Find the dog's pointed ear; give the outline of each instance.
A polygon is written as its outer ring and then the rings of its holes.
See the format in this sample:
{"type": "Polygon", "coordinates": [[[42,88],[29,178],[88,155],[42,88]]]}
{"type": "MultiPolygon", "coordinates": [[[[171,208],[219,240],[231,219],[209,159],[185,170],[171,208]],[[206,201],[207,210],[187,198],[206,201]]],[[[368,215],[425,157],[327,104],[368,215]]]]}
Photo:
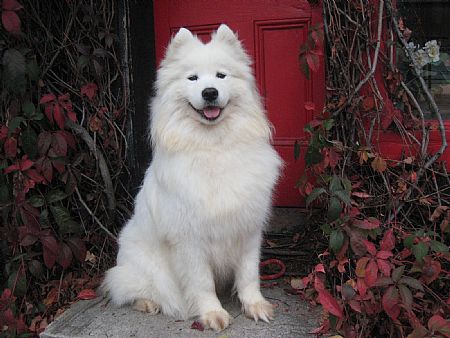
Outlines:
{"type": "Polygon", "coordinates": [[[218,40],[229,43],[233,45],[239,44],[239,41],[237,35],[225,24],[221,24],[213,36],[213,39],[218,40]]]}
{"type": "Polygon", "coordinates": [[[184,28],[180,28],[179,30],[172,39],[169,44],[166,51],[166,58],[168,58],[174,54],[176,50],[186,43],[196,38],[194,36],[188,29],[184,28]]]}

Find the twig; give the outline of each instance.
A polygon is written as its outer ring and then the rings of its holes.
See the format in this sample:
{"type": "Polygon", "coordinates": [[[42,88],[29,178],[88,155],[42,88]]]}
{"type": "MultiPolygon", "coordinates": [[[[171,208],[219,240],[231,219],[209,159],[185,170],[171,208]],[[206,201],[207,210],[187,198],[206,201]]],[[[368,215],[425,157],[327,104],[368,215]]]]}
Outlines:
{"type": "Polygon", "coordinates": [[[75,190],[79,199],[79,200],[83,206],[86,210],[100,227],[103,230],[112,238],[116,241],[117,241],[117,237],[109,231],[107,227],[103,225],[103,224],[90,209],[85,202],[82,197],[77,187],[75,187],[75,190]]]}
{"type": "Polygon", "coordinates": [[[79,125],[71,121],[70,119],[66,119],[65,125],[75,133],[79,135],[87,145],[97,160],[100,171],[104,182],[104,186],[105,192],[107,196],[108,202],[108,208],[111,212],[115,212],[116,203],[112,181],[108,166],[104,157],[102,153],[97,149],[96,150],[96,145],[86,129],[79,125]]]}

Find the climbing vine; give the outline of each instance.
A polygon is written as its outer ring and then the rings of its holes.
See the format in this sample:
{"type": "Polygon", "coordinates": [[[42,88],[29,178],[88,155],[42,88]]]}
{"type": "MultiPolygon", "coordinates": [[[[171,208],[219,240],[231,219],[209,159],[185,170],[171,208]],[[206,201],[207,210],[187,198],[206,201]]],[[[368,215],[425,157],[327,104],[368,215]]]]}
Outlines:
{"type": "Polygon", "coordinates": [[[94,297],[102,273],[111,263],[115,249],[115,235],[119,221],[128,217],[129,197],[124,183],[126,138],[124,133],[129,102],[119,57],[115,19],[115,1],[56,1],[2,0],[1,5],[0,50],[0,313],[0,337],[25,337],[38,335],[54,317],[76,298],[86,299],[94,297]]]}
{"type": "MultiPolygon", "coordinates": [[[[396,12],[391,0],[367,1],[323,0],[324,22],[323,28],[326,51],[327,92],[325,106],[305,128],[311,138],[304,158],[308,168],[298,184],[307,204],[311,209],[311,220],[319,225],[329,242],[329,248],[319,256],[321,261],[307,277],[292,280],[291,284],[299,294],[322,305],[325,313],[322,325],[313,333],[322,334],[332,331],[343,337],[450,337],[449,305],[450,182],[446,164],[438,161],[447,147],[444,124],[439,108],[422,76],[423,58],[427,56],[429,62],[444,62],[449,56],[439,57],[438,43],[431,41],[420,50],[413,43],[414,33],[396,12]],[[398,157],[389,158],[382,143],[390,135],[400,141],[398,157]],[[430,146],[429,139],[437,136],[439,146],[430,146]],[[400,59],[408,62],[399,68],[400,59]],[[425,120],[427,114],[433,116],[433,120],[425,120]]],[[[304,72],[315,72],[318,60],[310,55],[320,43],[318,34],[312,33],[307,45],[301,48],[300,58],[304,72]]],[[[306,102],[305,109],[315,109],[306,102]]]]}

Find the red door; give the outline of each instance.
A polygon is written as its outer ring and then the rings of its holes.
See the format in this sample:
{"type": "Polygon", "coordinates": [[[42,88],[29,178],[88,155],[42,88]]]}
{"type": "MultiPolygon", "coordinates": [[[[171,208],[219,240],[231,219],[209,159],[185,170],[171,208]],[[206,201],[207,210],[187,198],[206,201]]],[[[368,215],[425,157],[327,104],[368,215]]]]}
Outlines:
{"type": "Polygon", "coordinates": [[[304,103],[310,101],[315,103],[316,109],[321,110],[324,98],[324,78],[323,61],[319,71],[312,74],[309,81],[301,72],[298,59],[299,48],[307,39],[309,27],[322,21],[321,6],[310,6],[307,0],[248,0],[244,1],[232,0],[209,1],[201,0],[154,0],[156,50],[157,62],[161,61],[170,38],[180,27],[185,27],[205,40],[209,40],[209,34],[221,24],[225,23],[238,34],[248,52],[254,59],[255,74],[259,89],[264,98],[269,117],[275,128],[273,144],[285,162],[283,175],[275,194],[275,206],[300,206],[302,202],[296,184],[304,169],[303,156],[306,150],[307,139],[303,128],[312,118],[313,112],[305,110],[304,103]],[[294,158],[294,142],[298,140],[301,147],[301,156],[296,162],[294,158]]]}

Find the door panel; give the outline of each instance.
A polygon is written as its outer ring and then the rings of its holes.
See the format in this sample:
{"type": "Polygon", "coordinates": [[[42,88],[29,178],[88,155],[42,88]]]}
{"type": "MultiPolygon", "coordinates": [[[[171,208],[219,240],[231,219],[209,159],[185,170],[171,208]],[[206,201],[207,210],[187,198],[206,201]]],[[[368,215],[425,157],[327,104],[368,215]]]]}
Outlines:
{"type": "Polygon", "coordinates": [[[294,160],[294,141],[299,141],[301,148],[301,154],[304,154],[307,141],[303,128],[312,118],[312,113],[305,110],[304,102],[313,101],[318,111],[322,110],[324,94],[324,76],[323,63],[318,73],[313,73],[309,81],[300,70],[298,59],[299,47],[307,40],[309,27],[322,20],[320,6],[311,7],[307,1],[291,0],[210,1],[200,0],[154,0],[156,50],[157,62],[160,62],[171,36],[181,27],[187,28],[198,35],[204,41],[208,41],[210,33],[222,23],[226,23],[237,33],[249,54],[253,57],[256,80],[260,91],[264,98],[268,116],[275,128],[273,144],[285,162],[283,176],[278,185],[275,194],[275,206],[301,206],[303,202],[295,185],[304,170],[304,162],[302,158],[294,160]]]}

